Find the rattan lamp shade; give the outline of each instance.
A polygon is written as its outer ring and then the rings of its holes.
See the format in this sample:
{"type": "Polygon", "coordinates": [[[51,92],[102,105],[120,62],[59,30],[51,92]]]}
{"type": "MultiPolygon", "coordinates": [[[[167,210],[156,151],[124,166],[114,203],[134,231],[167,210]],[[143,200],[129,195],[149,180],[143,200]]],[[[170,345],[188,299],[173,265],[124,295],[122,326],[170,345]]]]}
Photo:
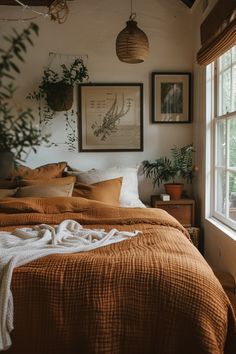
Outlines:
{"type": "Polygon", "coordinates": [[[127,25],[118,35],[116,41],[116,53],[120,61],[127,63],[142,63],[147,56],[149,52],[149,44],[148,39],[146,35],[142,30],[137,27],[137,22],[131,18],[127,23],[127,25]]]}

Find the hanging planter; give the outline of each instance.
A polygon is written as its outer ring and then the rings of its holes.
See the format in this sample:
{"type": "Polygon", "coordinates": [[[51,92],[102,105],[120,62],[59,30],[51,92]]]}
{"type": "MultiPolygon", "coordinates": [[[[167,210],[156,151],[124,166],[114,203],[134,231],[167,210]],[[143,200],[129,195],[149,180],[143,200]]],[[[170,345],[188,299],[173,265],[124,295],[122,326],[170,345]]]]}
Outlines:
{"type": "Polygon", "coordinates": [[[62,81],[58,81],[60,82],[52,83],[48,84],[47,93],[47,103],[50,108],[54,111],[66,111],[70,110],[73,104],[73,86],[62,81]]]}
{"type": "Polygon", "coordinates": [[[41,127],[45,128],[49,128],[55,118],[56,120],[59,115],[60,119],[64,118],[65,124],[66,139],[65,144],[67,144],[69,151],[75,151],[76,148],[75,143],[78,139],[76,133],[76,116],[77,112],[73,108],[73,96],[74,86],[84,82],[84,80],[88,80],[89,77],[87,68],[84,64],[82,58],[77,58],[68,68],[65,64],[61,64],[59,72],[54,71],[50,67],[44,70],[42,79],[37,90],[29,94],[27,98],[34,99],[38,102],[39,119],[41,127]],[[55,114],[58,112],[64,112],[63,115],[55,114]]]}
{"type": "MultiPolygon", "coordinates": [[[[67,111],[71,109],[73,104],[73,89],[75,84],[83,83],[84,79],[88,79],[88,71],[81,58],[77,58],[68,68],[64,63],[60,66],[61,68],[59,73],[58,73],[50,68],[45,69],[43,75],[40,85],[39,85],[38,90],[27,96],[31,99],[35,99],[40,103],[41,99],[44,99],[51,110],[53,115],[54,112],[61,111],[67,111]]],[[[47,117],[40,117],[42,122],[48,119],[48,113],[47,109],[39,109],[40,113],[46,112],[47,117]]]]}

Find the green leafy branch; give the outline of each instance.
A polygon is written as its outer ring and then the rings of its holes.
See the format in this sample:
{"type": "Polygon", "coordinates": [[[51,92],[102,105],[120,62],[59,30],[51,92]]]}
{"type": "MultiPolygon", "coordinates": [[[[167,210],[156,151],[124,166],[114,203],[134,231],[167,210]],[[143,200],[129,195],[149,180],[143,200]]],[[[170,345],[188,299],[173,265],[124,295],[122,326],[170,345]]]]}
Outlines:
{"type": "Polygon", "coordinates": [[[34,34],[38,35],[38,26],[32,22],[30,25],[19,34],[14,28],[12,36],[4,36],[4,39],[10,44],[8,50],[0,49],[1,56],[0,57],[0,151],[5,152],[11,151],[15,155],[15,159],[19,161],[24,161],[23,156],[31,149],[36,153],[36,148],[43,142],[49,143],[49,135],[42,136],[40,131],[34,124],[34,118],[31,109],[27,108],[25,111],[17,109],[14,105],[13,96],[16,90],[16,89],[13,83],[14,78],[11,72],[20,73],[18,61],[24,62],[24,55],[27,50],[26,42],[33,46],[33,43],[31,37],[34,34]],[[9,82],[4,83],[5,79],[9,82]]]}

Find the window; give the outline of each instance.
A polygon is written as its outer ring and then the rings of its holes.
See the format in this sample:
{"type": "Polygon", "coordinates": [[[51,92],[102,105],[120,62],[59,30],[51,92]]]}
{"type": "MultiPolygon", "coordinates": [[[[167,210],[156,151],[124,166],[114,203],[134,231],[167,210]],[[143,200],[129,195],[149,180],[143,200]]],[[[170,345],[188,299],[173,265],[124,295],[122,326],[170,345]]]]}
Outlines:
{"type": "MultiPolygon", "coordinates": [[[[211,137],[210,160],[212,163],[210,171],[211,208],[211,215],[228,226],[236,230],[236,46],[234,46],[215,61],[207,66],[206,72],[207,117],[211,133],[211,137]]],[[[209,144],[209,140],[205,143],[209,144]]]]}

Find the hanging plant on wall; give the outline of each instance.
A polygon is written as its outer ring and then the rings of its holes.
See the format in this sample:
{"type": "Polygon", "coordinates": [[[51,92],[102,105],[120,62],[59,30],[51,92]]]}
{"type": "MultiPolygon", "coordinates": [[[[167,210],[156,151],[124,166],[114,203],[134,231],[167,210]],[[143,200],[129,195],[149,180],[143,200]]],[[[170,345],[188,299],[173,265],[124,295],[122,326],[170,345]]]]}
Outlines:
{"type": "Polygon", "coordinates": [[[74,127],[76,122],[75,116],[78,113],[71,107],[73,106],[74,86],[83,82],[89,78],[87,68],[81,58],[77,58],[68,68],[65,64],[60,65],[61,69],[61,73],[58,73],[49,68],[44,70],[42,79],[39,85],[38,90],[28,95],[28,98],[37,100],[39,104],[38,110],[39,108],[40,124],[43,125],[48,126],[55,117],[56,113],[64,111],[65,125],[67,135],[67,139],[65,142],[68,146],[69,151],[75,151],[75,143],[77,139],[76,132],[74,127]]]}

